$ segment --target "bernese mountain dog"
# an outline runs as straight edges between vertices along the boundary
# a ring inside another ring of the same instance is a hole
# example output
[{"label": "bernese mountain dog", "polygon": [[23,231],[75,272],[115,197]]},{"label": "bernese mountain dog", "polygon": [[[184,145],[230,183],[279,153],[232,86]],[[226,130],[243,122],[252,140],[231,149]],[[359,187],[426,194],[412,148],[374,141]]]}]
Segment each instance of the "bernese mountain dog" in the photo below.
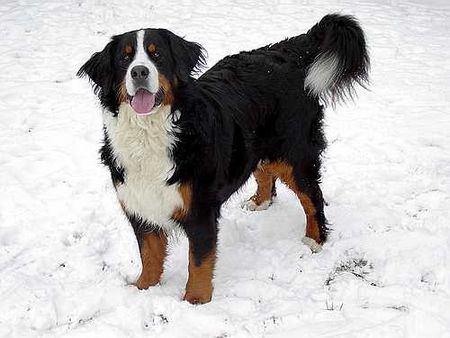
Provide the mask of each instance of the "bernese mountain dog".
[{"label": "bernese mountain dog", "polygon": [[205,303],[211,301],[213,289],[212,279],[216,256],[219,217],[222,204],[254,174],[258,185],[256,193],[245,204],[249,210],[267,209],[276,193],[275,183],[278,178],[297,195],[306,215],[306,243],[316,252],[326,240],[328,231],[320,182],[321,154],[326,146],[322,125],[325,104],[337,102],[353,96],[355,84],[365,85],[368,77],[369,60],[364,34],[356,19],[350,16],[332,14],[326,16],[306,33],[254,50],[226,57],[196,79],[196,74],[206,62],[201,45],[186,40],[165,29],[142,29],[114,36],[102,51],[96,53],[82,66],[77,75],[89,77],[103,107],[104,141],[100,151],[102,163],[109,168],[119,202],[136,235],[142,261],[142,272],[135,285],[142,290],[159,283],[167,253],[167,234],[175,227],[182,228],[189,241],[189,273],[184,299],[191,303]]}]

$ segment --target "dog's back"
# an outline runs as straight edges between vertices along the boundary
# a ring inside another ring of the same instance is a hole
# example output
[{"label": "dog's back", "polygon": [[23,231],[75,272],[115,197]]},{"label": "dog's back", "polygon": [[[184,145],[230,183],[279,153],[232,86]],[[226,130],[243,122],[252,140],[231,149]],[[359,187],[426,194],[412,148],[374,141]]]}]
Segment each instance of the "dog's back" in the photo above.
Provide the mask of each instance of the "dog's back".
[{"label": "dog's back", "polygon": [[247,91],[252,100],[265,103],[265,107],[270,106],[271,100],[279,100],[291,92],[297,95],[308,95],[314,98],[320,98],[324,102],[335,102],[353,96],[355,83],[364,86],[368,76],[369,60],[364,33],[357,21],[353,17],[335,14],[331,14],[326,16],[306,33],[292,38],[248,52],[244,52],[224,58],[198,79],[203,85],[214,84],[217,88],[217,95],[229,94],[238,99]]},{"label": "dog's back", "polygon": [[[197,97],[204,105],[204,129],[210,130],[216,128],[222,144],[233,144],[229,153],[220,153],[225,159],[221,162],[227,181],[232,181],[239,185],[246,179],[246,173],[241,176],[243,168],[233,169],[242,162],[233,157],[245,157],[251,168],[260,159],[272,162],[280,159],[303,163],[314,159],[316,169],[314,176],[319,177],[320,162],[319,157],[325,146],[325,140],[322,134],[323,103],[333,103],[353,96],[355,83],[363,84],[367,79],[369,61],[364,34],[358,23],[353,17],[332,14],[326,16],[306,33],[292,38],[251,51],[229,56],[220,61],[198,79],[196,84],[198,91]],[[236,177],[230,177],[233,172],[240,172]],[[228,190],[222,198],[228,198]]]}]

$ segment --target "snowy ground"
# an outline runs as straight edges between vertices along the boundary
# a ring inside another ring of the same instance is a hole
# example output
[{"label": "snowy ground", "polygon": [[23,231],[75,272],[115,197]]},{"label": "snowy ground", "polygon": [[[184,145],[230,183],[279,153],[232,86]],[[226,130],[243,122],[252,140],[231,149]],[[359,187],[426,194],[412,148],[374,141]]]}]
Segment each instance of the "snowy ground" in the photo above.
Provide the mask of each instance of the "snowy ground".
[{"label": "snowy ground", "polygon": [[[395,0],[339,1],[251,0],[231,1],[125,1],[121,0],[21,1],[2,0],[0,6],[0,183],[0,336],[90,336],[241,337],[254,336],[307,337],[328,336],[450,337],[450,5],[445,1],[409,1]],[[304,216],[293,194],[280,186],[278,199],[270,210],[253,214],[238,207],[256,188],[253,179],[223,207],[214,299],[208,305],[194,306],[182,301],[187,269],[187,244],[183,236],[173,240],[162,285],[141,292],[128,284],[139,274],[140,264],[133,233],[121,213],[105,168],[99,165],[98,150],[101,137],[101,113],[87,82],[74,77],[78,68],[95,51],[102,49],[111,35],[142,27],[164,27],[203,44],[209,53],[209,66],[227,54],[260,46],[302,33],[329,11],[355,14],[366,29],[372,57],[371,91],[361,91],[357,102],[328,111],[326,121],[329,147],[324,160],[323,191],[329,206],[325,209],[334,229],[322,252],[314,255],[300,242],[305,228]]]}]

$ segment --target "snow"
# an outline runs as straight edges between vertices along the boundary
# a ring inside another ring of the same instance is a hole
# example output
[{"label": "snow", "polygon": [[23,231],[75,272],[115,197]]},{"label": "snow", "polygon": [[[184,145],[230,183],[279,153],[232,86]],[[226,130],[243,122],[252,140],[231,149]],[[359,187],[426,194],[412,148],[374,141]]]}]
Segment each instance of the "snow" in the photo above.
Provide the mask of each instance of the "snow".
[{"label": "snow", "polygon": [[[84,0],[56,1],[2,1],[0,5],[0,68],[0,336],[88,336],[241,337],[254,336],[281,337],[352,336],[377,337],[450,337],[450,110],[450,4],[445,0],[307,1],[284,0],[154,1]],[[161,285],[141,292],[129,284],[139,275],[140,265],[135,238],[117,203],[107,170],[99,164],[98,150],[101,137],[101,111],[88,83],[75,77],[76,71],[92,53],[103,48],[111,35],[143,27],[163,27],[204,45],[209,54],[209,67],[225,55],[253,48],[304,32],[328,12],[356,14],[366,31],[372,59],[370,91],[359,90],[357,101],[326,112],[326,132],[330,145],[324,157],[323,189],[328,205],[325,210],[334,230],[320,253],[313,254],[302,242],[305,225],[304,216],[294,195],[280,184],[278,197],[268,210],[252,212],[239,207],[256,189],[253,179],[224,206],[220,227],[219,251],[213,302],[198,307],[181,300],[187,276],[187,241],[181,234],[171,239],[170,253]]]}]

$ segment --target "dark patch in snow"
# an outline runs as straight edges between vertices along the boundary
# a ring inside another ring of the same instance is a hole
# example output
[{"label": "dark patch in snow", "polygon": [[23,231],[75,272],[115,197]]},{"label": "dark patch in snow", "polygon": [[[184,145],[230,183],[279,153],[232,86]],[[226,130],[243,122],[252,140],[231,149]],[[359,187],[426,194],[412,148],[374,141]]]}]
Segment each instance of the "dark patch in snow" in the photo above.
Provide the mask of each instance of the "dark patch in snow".
[{"label": "dark patch in snow", "polygon": [[163,314],[155,314],[151,319],[151,323],[145,322],[144,324],[144,328],[147,329],[153,326],[164,325],[168,324],[169,322],[168,318]]},{"label": "dark patch in snow", "polygon": [[326,310],[331,311],[341,311],[343,307],[343,303],[341,302],[340,304],[336,304],[333,302],[331,301],[330,303],[327,299],[326,304]]},{"label": "dark patch in snow", "polygon": [[393,305],[392,306],[388,306],[386,307],[392,309],[402,312],[409,312],[409,308],[407,306],[403,305]]},{"label": "dark patch in snow", "polygon": [[373,269],[373,265],[363,258],[350,258],[337,264],[326,280],[324,285],[329,286],[334,282],[337,277],[345,273],[349,273],[358,278],[370,284],[370,285],[379,287],[381,286],[379,282],[371,279],[369,279],[369,274]]}]

